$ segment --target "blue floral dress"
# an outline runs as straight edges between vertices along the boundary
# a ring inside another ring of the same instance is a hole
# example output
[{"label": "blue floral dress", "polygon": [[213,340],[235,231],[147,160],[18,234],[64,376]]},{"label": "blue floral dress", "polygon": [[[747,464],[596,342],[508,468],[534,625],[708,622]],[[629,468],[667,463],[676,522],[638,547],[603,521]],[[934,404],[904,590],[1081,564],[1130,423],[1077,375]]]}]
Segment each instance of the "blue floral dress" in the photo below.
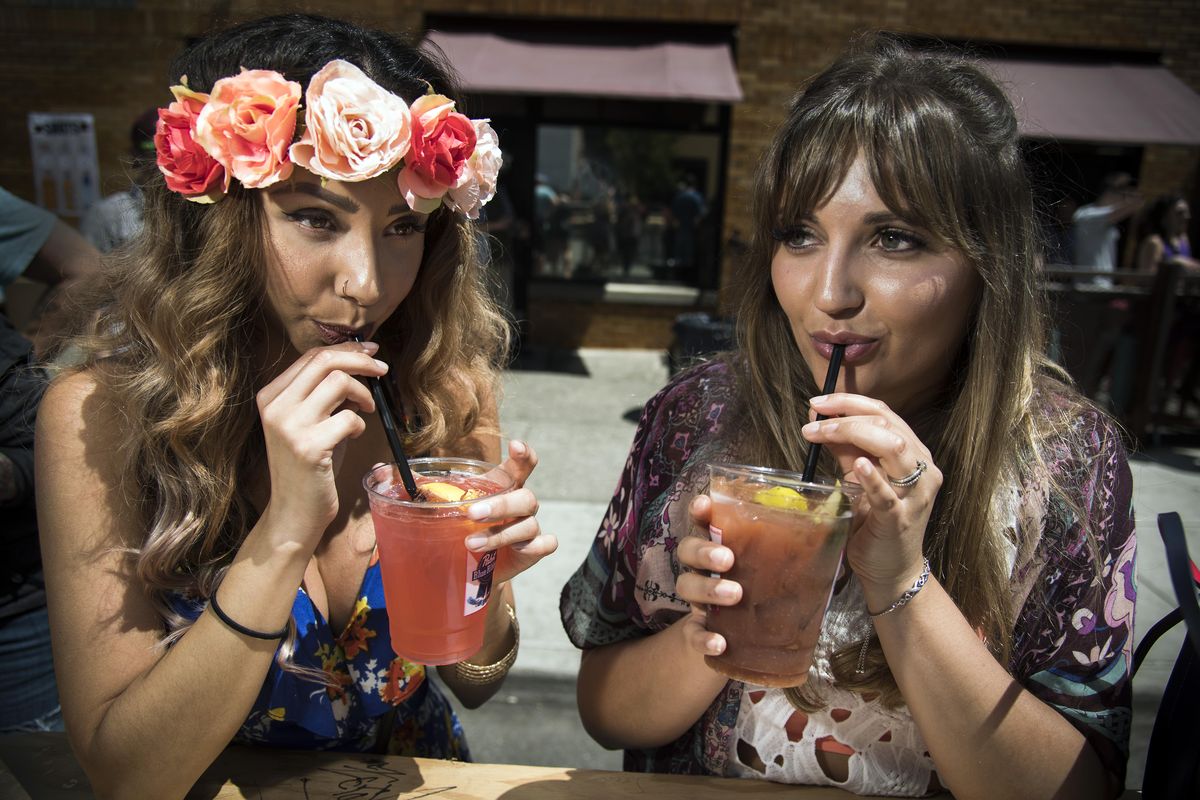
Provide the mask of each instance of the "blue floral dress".
[{"label": "blue floral dress", "polygon": [[[324,681],[282,669],[273,662],[249,716],[234,738],[234,742],[287,748],[374,752],[469,761],[470,757],[462,727],[446,698],[434,683],[426,679],[426,667],[398,657],[393,653],[377,552],[371,559],[359,591],[354,614],[343,631],[335,634],[303,588],[298,590],[291,612],[298,632],[293,664],[324,675]],[[171,601],[177,612],[195,620],[208,604],[205,599],[177,596]]]}]

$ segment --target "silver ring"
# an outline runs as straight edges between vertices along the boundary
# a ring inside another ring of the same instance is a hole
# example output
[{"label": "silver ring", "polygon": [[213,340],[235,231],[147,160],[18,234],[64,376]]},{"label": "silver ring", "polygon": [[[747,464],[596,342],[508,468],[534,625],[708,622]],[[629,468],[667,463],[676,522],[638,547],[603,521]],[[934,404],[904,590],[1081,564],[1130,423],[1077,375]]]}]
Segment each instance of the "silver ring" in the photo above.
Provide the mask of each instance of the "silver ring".
[{"label": "silver ring", "polygon": [[903,488],[910,487],[918,482],[920,478],[926,470],[928,465],[925,461],[918,460],[915,468],[913,472],[899,479],[894,479],[888,476],[888,482],[895,487]]}]

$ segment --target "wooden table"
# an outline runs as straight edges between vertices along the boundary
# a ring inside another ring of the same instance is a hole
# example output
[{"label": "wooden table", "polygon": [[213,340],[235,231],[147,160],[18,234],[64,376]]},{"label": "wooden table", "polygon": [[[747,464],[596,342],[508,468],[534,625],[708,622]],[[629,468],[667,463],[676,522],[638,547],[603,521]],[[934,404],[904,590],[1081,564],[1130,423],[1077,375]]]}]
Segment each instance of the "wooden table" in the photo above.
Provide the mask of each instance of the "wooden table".
[{"label": "wooden table", "polygon": [[[561,798],[609,799],[641,796],[658,800],[709,800],[801,797],[805,800],[846,800],[856,796],[835,788],[787,786],[761,781],[509,765],[477,764],[395,756],[363,756],[351,754],[304,752],[234,746],[229,748],[197,783],[188,797],[207,800],[280,800],[330,798],[337,800],[416,800],[421,797],[442,800],[557,800]],[[0,737],[0,800],[80,800],[94,797],[86,777],[72,755],[65,734],[30,734]]]}]

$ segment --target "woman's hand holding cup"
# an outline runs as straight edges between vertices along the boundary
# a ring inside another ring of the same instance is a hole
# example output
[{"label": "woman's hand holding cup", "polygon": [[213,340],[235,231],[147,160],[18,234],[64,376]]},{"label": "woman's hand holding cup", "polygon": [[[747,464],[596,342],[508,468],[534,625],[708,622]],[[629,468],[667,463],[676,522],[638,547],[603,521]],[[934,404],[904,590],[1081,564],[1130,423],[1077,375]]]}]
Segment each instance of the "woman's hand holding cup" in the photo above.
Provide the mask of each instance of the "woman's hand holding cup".
[{"label": "woman's hand holding cup", "polygon": [[[676,557],[688,570],[679,576],[676,583],[676,593],[693,607],[683,624],[685,639],[693,650],[703,655],[719,655],[724,652],[726,645],[724,637],[706,629],[707,605],[732,606],[741,600],[742,588],[739,583],[720,577],[733,566],[734,554],[729,548],[701,536],[687,536],[682,538],[676,549]],[[691,502],[689,509],[692,525],[699,530],[707,531],[711,522],[712,504],[708,495],[699,495]]]},{"label": "woman's hand holding cup", "polygon": [[469,550],[480,552],[503,550],[506,555],[498,561],[495,576],[497,583],[509,580],[557,550],[557,540],[554,535],[542,532],[536,516],[539,506],[536,496],[524,484],[537,465],[537,456],[532,447],[523,442],[513,440],[509,445],[509,457],[498,467],[513,479],[515,491],[489,498],[469,506],[467,513],[471,519],[481,522],[494,522],[498,525],[489,535],[479,534],[468,537],[466,543]]}]

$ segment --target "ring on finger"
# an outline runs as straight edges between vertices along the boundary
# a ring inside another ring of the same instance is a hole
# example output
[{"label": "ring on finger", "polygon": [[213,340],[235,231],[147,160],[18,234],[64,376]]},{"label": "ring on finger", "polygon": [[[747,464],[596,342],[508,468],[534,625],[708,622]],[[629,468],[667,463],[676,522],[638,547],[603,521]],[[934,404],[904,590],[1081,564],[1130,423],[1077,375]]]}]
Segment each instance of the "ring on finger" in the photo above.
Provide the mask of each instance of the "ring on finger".
[{"label": "ring on finger", "polygon": [[910,487],[916,484],[927,469],[928,465],[924,460],[917,460],[916,467],[912,472],[897,480],[887,475],[888,482],[895,487],[904,488]]}]

